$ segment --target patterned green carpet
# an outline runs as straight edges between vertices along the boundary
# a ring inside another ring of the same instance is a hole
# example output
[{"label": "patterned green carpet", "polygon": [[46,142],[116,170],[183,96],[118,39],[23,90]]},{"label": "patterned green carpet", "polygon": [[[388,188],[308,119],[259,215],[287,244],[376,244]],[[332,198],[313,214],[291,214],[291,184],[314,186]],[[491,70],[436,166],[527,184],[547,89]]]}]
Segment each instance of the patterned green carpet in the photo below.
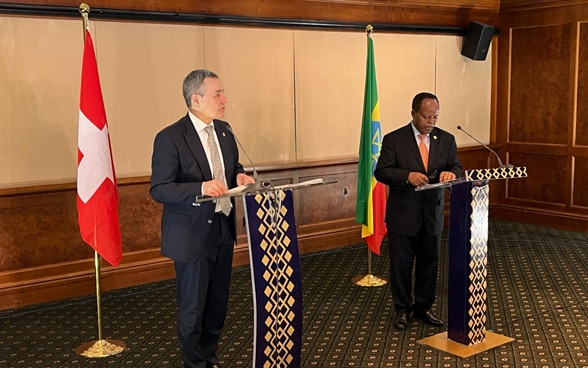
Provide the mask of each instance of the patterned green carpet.
[{"label": "patterned green carpet", "polygon": [[[490,221],[488,280],[487,330],[514,338],[512,342],[468,358],[461,358],[419,343],[421,339],[444,331],[411,319],[408,330],[400,332],[391,327],[393,306],[388,287],[359,287],[350,280],[367,272],[367,249],[361,245],[306,255],[301,258],[304,307],[304,327],[302,353],[302,367],[490,367],[588,367],[588,234],[570,232],[524,224]],[[78,355],[74,350],[81,344],[97,339],[96,301],[91,296],[0,312],[0,368],[50,367],[182,367],[175,333],[175,292],[173,280],[104,293],[102,298],[103,334],[105,338],[125,341],[126,349],[120,354],[104,358],[88,358]],[[250,274],[247,267],[234,269],[229,313],[218,356],[225,367],[250,367],[253,355],[253,313]],[[436,314],[446,319],[447,314],[446,245],[443,243]],[[372,275],[388,277],[388,260],[386,246],[382,245],[382,257],[372,256]]]}]

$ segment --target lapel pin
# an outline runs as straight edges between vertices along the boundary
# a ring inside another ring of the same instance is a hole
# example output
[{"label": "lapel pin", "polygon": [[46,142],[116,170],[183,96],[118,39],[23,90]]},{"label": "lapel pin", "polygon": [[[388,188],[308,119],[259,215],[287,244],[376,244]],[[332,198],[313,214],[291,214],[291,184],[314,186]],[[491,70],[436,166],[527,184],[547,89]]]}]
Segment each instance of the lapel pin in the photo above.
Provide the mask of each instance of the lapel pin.
[{"label": "lapel pin", "polygon": [[226,137],[224,130],[222,133],[223,137]]},{"label": "lapel pin", "polygon": [[437,136],[435,134],[433,137],[434,140],[437,140]]}]

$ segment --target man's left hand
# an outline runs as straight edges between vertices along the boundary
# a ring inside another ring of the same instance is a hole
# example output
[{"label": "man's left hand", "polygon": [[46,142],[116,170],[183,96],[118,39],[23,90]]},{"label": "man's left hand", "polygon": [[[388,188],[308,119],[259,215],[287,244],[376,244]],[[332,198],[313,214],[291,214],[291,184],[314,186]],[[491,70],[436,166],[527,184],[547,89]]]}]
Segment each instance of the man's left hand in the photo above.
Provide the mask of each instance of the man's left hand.
[{"label": "man's left hand", "polygon": [[442,184],[442,182],[450,181],[456,179],[456,175],[452,172],[443,171],[440,175],[439,180]]},{"label": "man's left hand", "polygon": [[239,173],[236,178],[237,184],[238,186],[255,183],[255,179],[254,178],[242,173]]}]

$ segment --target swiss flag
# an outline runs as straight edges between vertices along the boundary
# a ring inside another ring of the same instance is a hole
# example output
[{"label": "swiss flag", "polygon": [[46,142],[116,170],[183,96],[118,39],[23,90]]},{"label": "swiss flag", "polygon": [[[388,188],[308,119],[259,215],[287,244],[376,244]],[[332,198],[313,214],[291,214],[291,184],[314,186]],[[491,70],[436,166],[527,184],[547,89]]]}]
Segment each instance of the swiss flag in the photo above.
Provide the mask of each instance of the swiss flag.
[{"label": "swiss flag", "polygon": [[120,262],[122,255],[122,247],[118,211],[118,195],[108,127],[101,90],[95,53],[90,31],[86,29],[81,81],[78,144],[77,205],[78,213],[78,222],[82,239],[96,250],[100,256],[113,266],[117,266]]}]

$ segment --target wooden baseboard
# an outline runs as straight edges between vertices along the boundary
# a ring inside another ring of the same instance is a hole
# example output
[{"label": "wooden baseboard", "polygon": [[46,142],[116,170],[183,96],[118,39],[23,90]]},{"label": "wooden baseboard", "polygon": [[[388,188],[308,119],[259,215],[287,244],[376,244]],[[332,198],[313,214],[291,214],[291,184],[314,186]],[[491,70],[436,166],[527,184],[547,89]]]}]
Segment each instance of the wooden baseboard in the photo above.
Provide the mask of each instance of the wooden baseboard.
[{"label": "wooden baseboard", "polygon": [[494,204],[490,206],[489,215],[491,218],[509,221],[525,223],[556,228],[564,230],[582,232],[588,232],[588,216],[576,215],[570,213],[566,213],[532,208],[528,207],[516,207],[500,204]]},{"label": "wooden baseboard", "polygon": [[[96,282],[94,260],[87,260],[80,262],[66,263],[2,274],[0,280],[0,310],[10,309],[63,299],[87,295],[96,294]],[[126,255],[127,261],[123,261],[117,268],[100,266],[100,288],[101,292],[137,285],[169,279],[174,277],[173,263],[169,259],[159,256],[158,250],[154,250]],[[17,280],[12,282],[7,281],[10,279]]]},{"label": "wooden baseboard", "polygon": [[[90,259],[82,261],[60,264],[0,274],[0,310],[10,309],[64,299],[95,294],[96,288],[94,260]],[[154,248],[147,251],[124,254],[121,264],[117,267],[100,266],[100,284],[101,292],[166,280],[173,279],[175,275],[172,261],[160,256],[159,248]],[[301,254],[340,247],[351,244],[358,244],[361,240],[359,227],[348,227],[343,229],[334,229],[305,235],[299,238],[299,248]],[[235,249],[233,265],[235,267],[249,264],[249,252],[246,244],[240,244]]]}]

